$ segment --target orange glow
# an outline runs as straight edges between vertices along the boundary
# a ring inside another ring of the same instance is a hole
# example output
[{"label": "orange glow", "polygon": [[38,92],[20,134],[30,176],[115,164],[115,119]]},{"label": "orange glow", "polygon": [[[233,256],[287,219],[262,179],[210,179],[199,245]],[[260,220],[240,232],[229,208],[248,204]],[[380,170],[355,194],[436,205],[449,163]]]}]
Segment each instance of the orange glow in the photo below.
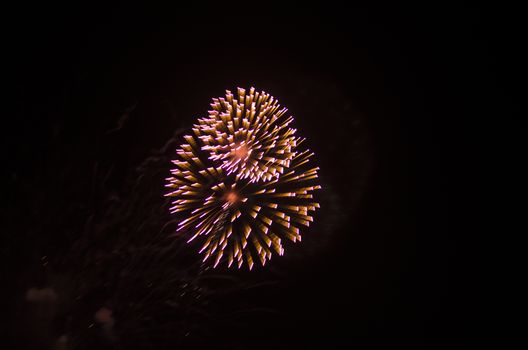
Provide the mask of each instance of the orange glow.
[{"label": "orange glow", "polygon": [[247,147],[246,145],[242,145],[240,146],[234,150],[234,157],[238,159],[242,159],[246,158],[249,152]]},{"label": "orange glow", "polygon": [[234,192],[228,192],[226,195],[226,201],[230,203],[230,204],[234,204],[239,201],[239,196]]}]

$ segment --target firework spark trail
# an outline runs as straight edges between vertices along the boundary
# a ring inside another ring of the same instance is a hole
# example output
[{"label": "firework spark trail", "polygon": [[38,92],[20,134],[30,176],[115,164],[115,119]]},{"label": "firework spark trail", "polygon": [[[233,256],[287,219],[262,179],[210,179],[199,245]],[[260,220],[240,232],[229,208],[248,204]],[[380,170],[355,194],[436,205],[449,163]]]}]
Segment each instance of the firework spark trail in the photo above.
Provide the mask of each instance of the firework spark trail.
[{"label": "firework spark trail", "polygon": [[[178,157],[173,162],[176,166],[166,186],[173,190],[165,196],[174,197],[170,213],[182,215],[184,219],[179,222],[177,231],[190,233],[189,243],[201,235],[204,241],[199,251],[205,255],[204,260],[213,259],[215,268],[225,257],[229,268],[235,260],[239,269],[245,261],[250,270],[253,266],[255,252],[262,265],[271,259],[273,249],[279,256],[284,254],[282,239],[287,238],[294,242],[301,240],[299,225],[309,226],[313,219],[310,213],[320,207],[313,197],[313,191],[322,188],[316,183],[318,167],[309,167],[310,159],[313,155],[309,150],[296,151],[296,147],[302,143],[302,139],[293,137],[294,129],[286,129],[293,117],[282,123],[275,123],[286,109],[276,112],[279,107],[276,101],[266,93],[254,93],[253,87],[247,97],[243,89],[238,89],[239,98],[247,109],[244,115],[238,101],[227,91],[226,99],[213,99],[214,111],[210,111],[210,118],[200,120],[200,126],[193,128],[193,134],[184,136],[185,141],[176,152]],[[237,154],[242,146],[247,147],[240,158]],[[212,139],[218,142],[216,146],[212,146]],[[220,112],[223,108],[229,112]]]},{"label": "firework spark trail", "polygon": [[[134,348],[150,348],[149,344],[173,344],[177,346],[186,340],[207,337],[210,326],[201,327],[198,322],[206,322],[208,310],[205,306],[210,294],[209,288],[199,281],[203,264],[189,253],[184,240],[172,239],[169,232],[173,232],[176,224],[173,220],[159,220],[167,211],[168,200],[161,201],[158,193],[151,189],[165,177],[169,160],[164,147],[145,160],[126,181],[127,194],[122,197],[109,196],[104,200],[102,216],[90,215],[77,239],[66,253],[51,260],[53,267],[57,267],[64,282],[51,282],[60,297],[58,307],[61,312],[57,317],[68,340],[68,346],[76,349],[91,348],[88,344],[111,344],[125,348],[132,344]],[[101,315],[101,310],[111,313],[111,324],[93,315]],[[172,150],[175,145],[170,146],[175,138],[165,144]]]}]

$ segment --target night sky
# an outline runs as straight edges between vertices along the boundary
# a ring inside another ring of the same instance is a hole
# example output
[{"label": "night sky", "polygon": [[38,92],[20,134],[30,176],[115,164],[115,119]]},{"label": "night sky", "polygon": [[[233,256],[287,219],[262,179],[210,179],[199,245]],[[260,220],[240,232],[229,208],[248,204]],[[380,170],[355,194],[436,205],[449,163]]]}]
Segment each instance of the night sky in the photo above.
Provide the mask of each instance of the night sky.
[{"label": "night sky", "polygon": [[[428,348],[461,345],[470,319],[460,273],[454,260],[460,249],[448,227],[448,192],[451,169],[445,165],[451,150],[445,121],[457,129],[458,116],[477,93],[468,91],[469,82],[480,82],[487,49],[480,14],[475,9],[346,8],[301,5],[302,9],[287,9],[282,5],[262,2],[255,6],[240,5],[151,8],[127,5],[99,8],[68,5],[15,10],[7,41],[9,106],[2,123],[5,160],[2,174],[3,230],[1,238],[3,312],[2,327],[9,349],[208,349],[338,349]],[[211,98],[252,86],[276,96],[295,118],[294,124],[316,155],[313,160],[320,168],[320,210],[315,215],[315,224],[304,232],[302,243],[287,245],[284,257],[275,256],[265,268],[198,270],[196,246],[181,244],[170,226],[163,179],[168,176],[174,151],[197,117],[206,115]]]}]

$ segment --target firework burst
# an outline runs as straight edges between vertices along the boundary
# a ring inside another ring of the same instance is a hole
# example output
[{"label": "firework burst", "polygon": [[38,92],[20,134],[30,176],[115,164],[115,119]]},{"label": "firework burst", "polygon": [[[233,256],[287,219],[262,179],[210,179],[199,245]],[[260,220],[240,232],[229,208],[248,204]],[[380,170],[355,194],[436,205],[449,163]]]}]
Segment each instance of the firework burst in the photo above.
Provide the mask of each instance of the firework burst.
[{"label": "firework burst", "polygon": [[[242,117],[241,107],[228,91],[226,99],[214,99],[213,107],[217,113],[211,112],[209,119],[201,119],[193,129],[193,134],[184,136],[185,141],[177,151],[177,159],[172,162],[176,165],[166,186],[173,190],[166,195],[174,198],[170,212],[183,216],[178,225],[178,231],[189,233],[189,242],[199,237],[203,239],[200,252],[205,254],[204,261],[212,258],[215,268],[224,257],[230,267],[235,261],[239,268],[246,262],[250,270],[253,266],[255,254],[263,265],[271,259],[272,251],[280,255],[285,252],[281,241],[286,238],[294,242],[301,240],[300,225],[309,226],[313,219],[310,214],[320,206],[313,198],[313,191],[321,188],[316,182],[318,167],[310,167],[310,158],[314,155],[309,150],[297,151],[296,147],[305,140],[293,137],[295,130],[286,128],[292,119],[277,124],[278,119],[286,109],[276,113],[279,107],[270,95],[254,93],[253,87],[243,106],[250,106],[246,113],[250,119]],[[242,146],[234,146],[238,143],[247,147],[241,158],[236,153]],[[244,101],[244,90],[239,88],[239,98]],[[239,125],[247,125],[238,133],[234,132]],[[220,107],[228,109],[229,113],[218,113]],[[218,145],[212,146],[213,140],[218,140]],[[214,125],[218,127],[217,131],[210,130]],[[226,130],[232,132],[228,137]]]},{"label": "firework burst", "polygon": [[265,92],[256,92],[252,87],[247,95],[244,89],[238,88],[238,99],[228,90],[225,98],[214,98],[208,117],[199,119],[197,127],[198,137],[203,143],[202,149],[208,151],[210,159],[219,163],[221,168],[228,174],[233,173],[239,174],[241,179],[248,178],[252,181],[267,180],[280,175],[288,167],[294,155],[294,149],[299,141],[295,136],[296,130],[289,127],[294,117],[283,118],[287,108],[281,108],[276,99]]}]

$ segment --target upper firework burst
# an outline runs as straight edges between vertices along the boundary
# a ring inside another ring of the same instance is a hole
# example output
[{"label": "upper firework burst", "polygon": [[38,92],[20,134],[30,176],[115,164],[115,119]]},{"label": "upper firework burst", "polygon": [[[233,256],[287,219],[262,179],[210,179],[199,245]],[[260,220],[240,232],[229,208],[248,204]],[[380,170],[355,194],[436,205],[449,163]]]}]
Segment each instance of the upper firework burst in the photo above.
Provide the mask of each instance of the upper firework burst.
[{"label": "upper firework burst", "polygon": [[220,163],[219,167],[228,175],[232,173],[238,174],[241,179],[248,179],[252,182],[261,180],[269,181],[283,173],[284,169],[289,167],[291,161],[295,154],[294,148],[301,140],[295,137],[296,130],[289,127],[294,117],[283,118],[287,108],[281,109],[277,99],[264,92],[256,92],[252,87],[247,95],[244,89],[238,87],[238,99],[227,89],[225,98],[214,98],[208,117],[199,119],[195,131],[203,144],[202,149],[209,153],[209,159]]}]

